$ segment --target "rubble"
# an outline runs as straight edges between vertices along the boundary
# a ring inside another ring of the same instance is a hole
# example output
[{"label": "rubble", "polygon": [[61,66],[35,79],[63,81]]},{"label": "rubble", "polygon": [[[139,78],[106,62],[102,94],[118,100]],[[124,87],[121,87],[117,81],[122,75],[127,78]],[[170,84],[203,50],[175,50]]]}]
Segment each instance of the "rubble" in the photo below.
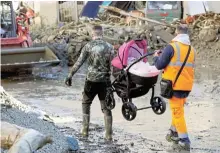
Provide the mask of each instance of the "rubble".
[{"label": "rubble", "polygon": [[[1,122],[2,129],[1,130],[1,151],[4,152],[23,152],[21,153],[32,151],[30,152],[43,153],[54,152],[58,153],[69,152],[67,151],[75,146],[72,145],[78,145],[77,140],[72,136],[67,136],[61,132],[59,127],[56,126],[50,116],[38,108],[33,108],[30,106],[24,104],[5,91],[2,86],[0,86]],[[14,151],[18,149],[23,149],[26,148],[26,150],[18,151]],[[13,124],[8,127],[4,125]],[[80,149],[75,147],[76,150]],[[16,128],[10,128],[14,126]],[[68,143],[70,139],[71,143]],[[11,130],[15,132],[11,132]]]},{"label": "rubble", "polygon": [[[220,14],[213,13],[209,13],[196,15],[197,16],[189,16],[184,20],[178,21],[178,20],[173,22],[172,25],[176,25],[181,23],[186,24],[188,24],[190,36],[191,41],[192,45],[196,51],[197,55],[197,59],[207,60],[220,58],[220,45],[219,41],[220,33]],[[167,28],[167,32],[168,31],[173,34],[173,32],[172,28]]]},{"label": "rubble", "polygon": [[193,31],[195,36],[193,37],[199,37],[197,38],[201,41],[212,42],[216,40],[217,40],[219,32],[220,26],[220,14],[210,13],[206,13],[208,14],[203,14],[195,16],[193,21],[189,25]]},{"label": "rubble", "polygon": [[220,14],[210,13],[206,13],[208,14],[203,14],[195,16],[193,22],[189,24],[189,25],[191,32],[190,36],[192,43],[193,46],[196,50],[197,54],[197,58],[209,60],[210,59],[216,59],[220,58],[220,44],[219,40],[220,32]]},{"label": "rubble", "polygon": [[137,16],[130,13],[124,11],[115,7],[109,6],[100,6],[100,8],[104,8],[103,9],[111,11],[117,13],[121,15],[130,17],[135,18],[137,19],[146,21],[160,25],[171,27],[173,27],[173,26],[167,23],[164,23],[154,20],[144,17]]},{"label": "rubble", "polygon": [[[110,43],[114,45],[122,44],[128,37],[133,38],[138,36],[139,35],[143,34],[151,40],[153,40],[151,35],[150,36],[151,31],[150,30],[149,31],[147,26],[137,27],[136,28],[124,25],[122,26],[117,23],[105,24],[101,22],[97,21],[89,21],[89,23],[86,19],[86,21],[81,21],[81,23],[78,23],[78,26],[71,26],[74,24],[72,23],[67,24],[60,28],[57,27],[56,30],[44,29],[45,28],[39,29],[35,29],[31,30],[33,34],[32,33],[32,37],[34,44],[34,46],[39,46],[48,45],[55,53],[58,57],[58,58],[63,60],[66,61],[62,63],[66,63],[70,66],[72,66],[75,62],[79,55],[83,46],[91,40],[91,36],[89,28],[89,25],[91,25],[95,23],[101,24],[103,26],[104,30],[104,39]],[[156,39],[154,43],[148,43],[151,44],[151,48],[155,48],[157,43]],[[87,26],[83,23],[88,22]]]},{"label": "rubble", "polygon": [[33,108],[29,106],[22,103],[13,97],[13,96],[6,92],[2,86],[0,86],[0,102],[2,109],[3,107],[6,108],[15,108],[26,113],[34,113],[38,115],[39,116],[38,118],[46,119],[51,121],[52,123],[52,121],[47,113],[41,110]]},{"label": "rubble", "polygon": [[[59,59],[62,59],[62,64],[72,66],[76,61],[81,52],[82,47],[91,40],[91,32],[90,27],[94,24],[99,24],[103,26],[104,30],[104,39],[110,43],[116,46],[120,45],[124,42],[129,38],[134,38],[143,35],[148,39],[148,47],[152,50],[161,49],[166,46],[166,44],[170,42],[174,36],[175,30],[176,25],[184,21],[176,21],[171,24],[163,23],[146,18],[133,16],[131,17],[150,22],[146,24],[141,26],[128,25],[126,22],[126,17],[129,13],[117,9],[116,11],[115,8],[104,7],[105,9],[110,10],[110,12],[106,11],[99,15],[99,19],[90,19],[83,17],[77,22],[63,23],[61,27],[49,27],[38,29],[32,29],[32,38],[35,45],[39,44],[44,45],[48,45],[55,53]],[[220,30],[220,14],[209,13],[211,14],[202,15],[195,17],[193,22],[189,23],[190,35],[191,41],[193,45],[197,52],[199,58],[203,58],[206,53],[210,53],[207,57],[220,57],[218,54],[220,54],[218,42],[219,38]],[[118,13],[111,13],[113,11]],[[205,42],[209,42],[208,44]]]},{"label": "rubble", "polygon": [[195,16],[194,19],[193,24],[192,24],[194,29],[197,28],[203,29],[204,28],[219,28],[220,26],[220,14],[214,13],[205,13],[207,14],[203,14]]},{"label": "rubble", "polygon": [[35,151],[49,143],[52,143],[52,140],[50,136],[48,135],[44,135],[38,131],[36,130],[31,129],[15,125],[16,124],[11,124],[7,122],[2,121],[1,124],[2,127],[1,132],[1,148],[6,149],[4,150],[9,150],[8,153],[15,153],[13,152],[20,153],[18,152],[27,153],[31,153]]},{"label": "rubble", "polygon": [[212,28],[207,29],[203,28],[204,29],[201,29],[198,36],[200,40],[206,41],[207,42],[211,42],[215,40],[216,40],[216,38],[217,34],[216,36],[217,33],[215,29],[210,29]]}]

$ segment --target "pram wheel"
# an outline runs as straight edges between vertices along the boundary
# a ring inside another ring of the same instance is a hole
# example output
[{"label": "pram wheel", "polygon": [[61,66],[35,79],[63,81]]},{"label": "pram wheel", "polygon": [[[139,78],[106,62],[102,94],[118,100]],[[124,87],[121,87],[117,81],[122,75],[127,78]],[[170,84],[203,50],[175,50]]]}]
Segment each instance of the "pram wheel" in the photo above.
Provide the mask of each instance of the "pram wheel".
[{"label": "pram wheel", "polygon": [[163,114],[166,110],[166,104],[164,100],[160,97],[154,97],[152,101],[152,108],[155,114],[159,115]]},{"label": "pram wheel", "polygon": [[109,110],[111,110],[115,108],[115,101],[113,100],[109,100],[111,101],[105,101],[106,103],[106,108]]},{"label": "pram wheel", "polygon": [[131,121],[136,117],[137,112],[137,108],[134,104],[130,102],[127,102],[123,104],[122,107],[122,112],[123,116],[126,120]]}]

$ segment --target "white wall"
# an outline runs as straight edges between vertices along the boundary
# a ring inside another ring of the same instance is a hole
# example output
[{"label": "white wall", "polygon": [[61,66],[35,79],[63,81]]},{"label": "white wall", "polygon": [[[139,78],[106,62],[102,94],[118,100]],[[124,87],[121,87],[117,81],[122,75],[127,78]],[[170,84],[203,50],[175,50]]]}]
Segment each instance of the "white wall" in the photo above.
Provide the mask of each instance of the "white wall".
[{"label": "white wall", "polygon": [[[217,13],[220,13],[220,1],[183,1],[184,13],[184,17],[187,15],[185,14],[194,15],[206,13],[206,11],[210,11]],[[206,7],[206,10],[205,9]]]},{"label": "white wall", "polygon": [[216,13],[220,13],[220,1],[205,1],[205,3],[207,6],[207,11],[211,11]]}]

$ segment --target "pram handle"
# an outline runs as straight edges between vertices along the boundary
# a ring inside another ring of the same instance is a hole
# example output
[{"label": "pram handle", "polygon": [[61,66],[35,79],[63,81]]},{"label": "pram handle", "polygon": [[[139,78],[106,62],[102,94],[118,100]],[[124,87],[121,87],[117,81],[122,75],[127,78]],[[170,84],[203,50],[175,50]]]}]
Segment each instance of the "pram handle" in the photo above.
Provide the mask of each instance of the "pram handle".
[{"label": "pram handle", "polygon": [[131,64],[125,69],[127,71],[135,64],[142,60],[148,56],[154,55],[156,52],[155,50],[154,52],[150,52],[142,56]]}]

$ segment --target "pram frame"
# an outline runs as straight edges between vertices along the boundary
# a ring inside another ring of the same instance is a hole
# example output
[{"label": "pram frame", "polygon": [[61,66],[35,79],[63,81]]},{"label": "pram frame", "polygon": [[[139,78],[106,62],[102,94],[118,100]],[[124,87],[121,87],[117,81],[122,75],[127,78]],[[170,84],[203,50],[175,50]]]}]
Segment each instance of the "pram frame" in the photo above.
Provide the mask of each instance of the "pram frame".
[{"label": "pram frame", "polygon": [[[140,110],[142,110],[152,108],[155,113],[159,115],[164,113],[166,109],[166,105],[162,98],[160,97],[154,97],[155,91],[155,84],[153,85],[152,86],[149,90],[151,89],[152,90],[151,94],[150,103],[151,106],[146,107],[138,108],[132,103],[132,99],[130,96],[130,89],[131,83],[130,85],[131,79],[129,74],[128,76],[129,70],[134,64],[135,64],[139,62],[148,56],[150,56],[154,54],[156,52],[150,52],[152,53],[148,53],[142,56],[138,59],[136,60],[126,68],[121,70],[121,74],[119,74],[111,84],[112,90],[112,92],[116,92],[116,90],[114,87],[115,82],[120,80],[123,78],[119,78],[123,76],[126,78],[127,89],[126,93],[127,97],[127,99],[122,99],[124,98],[120,97],[122,100],[123,104],[122,109],[122,113],[125,119],[129,121],[133,120],[136,116],[136,112]],[[125,113],[127,105],[131,111],[131,113],[134,115],[131,117],[126,117]],[[162,112],[158,112],[158,108],[161,107],[162,105],[162,110],[159,110]],[[114,106],[116,105],[114,104],[113,104]],[[158,103],[161,102],[160,104]]]},{"label": "pram frame", "polygon": [[[132,99],[129,97],[130,93],[129,95],[130,91],[130,85],[129,87],[130,83],[129,83],[131,80],[129,74],[128,76],[129,70],[134,64],[135,64],[139,62],[148,56],[150,56],[154,54],[154,52],[150,53],[146,53],[148,54],[142,56],[131,64],[126,68],[121,70],[121,72],[125,72],[127,74],[125,74],[127,79],[126,79],[128,87],[127,85],[127,93],[129,101]],[[112,82],[112,86],[116,81],[116,80],[120,80],[120,75],[118,75],[116,79]],[[153,98],[154,94],[154,86],[152,86],[152,91],[151,100]],[[114,90],[113,90],[114,92],[116,91]]]}]

